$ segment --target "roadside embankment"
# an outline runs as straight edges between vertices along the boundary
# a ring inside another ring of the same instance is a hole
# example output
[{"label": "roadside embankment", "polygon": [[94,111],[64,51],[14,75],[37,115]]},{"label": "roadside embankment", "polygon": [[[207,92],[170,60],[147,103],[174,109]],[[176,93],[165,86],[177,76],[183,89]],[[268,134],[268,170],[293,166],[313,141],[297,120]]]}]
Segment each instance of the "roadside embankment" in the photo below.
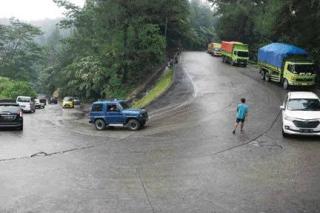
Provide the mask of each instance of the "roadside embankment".
[{"label": "roadside embankment", "polygon": [[135,101],[132,103],[133,108],[144,108],[150,104],[155,100],[165,93],[171,86],[173,83],[174,76],[174,72],[172,68],[167,68],[164,72],[160,78],[155,84],[153,88],[152,88],[148,91],[146,93],[142,98]]}]

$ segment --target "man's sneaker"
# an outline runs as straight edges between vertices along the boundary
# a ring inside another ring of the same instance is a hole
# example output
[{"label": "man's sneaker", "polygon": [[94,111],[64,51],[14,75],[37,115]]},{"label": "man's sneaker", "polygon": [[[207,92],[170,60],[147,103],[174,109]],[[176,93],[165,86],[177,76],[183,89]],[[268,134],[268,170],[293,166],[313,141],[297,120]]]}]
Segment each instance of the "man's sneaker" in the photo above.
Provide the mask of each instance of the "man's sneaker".
[{"label": "man's sneaker", "polygon": [[235,130],[233,130],[232,133],[235,134]]}]

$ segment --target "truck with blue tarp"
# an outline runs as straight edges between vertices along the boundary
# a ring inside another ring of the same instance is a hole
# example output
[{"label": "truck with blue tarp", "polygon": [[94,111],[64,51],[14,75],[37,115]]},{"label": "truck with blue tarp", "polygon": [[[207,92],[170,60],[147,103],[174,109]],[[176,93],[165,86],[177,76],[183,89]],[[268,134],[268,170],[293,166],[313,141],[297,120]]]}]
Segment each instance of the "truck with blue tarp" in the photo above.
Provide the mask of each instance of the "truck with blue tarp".
[{"label": "truck with blue tarp", "polygon": [[311,87],[315,85],[316,75],[316,67],[312,60],[308,58],[308,53],[303,49],[293,45],[282,43],[272,43],[259,49],[258,54],[258,63],[260,70],[261,79],[267,81],[272,81],[277,82],[282,84],[284,89],[287,89],[292,86],[298,86]]}]

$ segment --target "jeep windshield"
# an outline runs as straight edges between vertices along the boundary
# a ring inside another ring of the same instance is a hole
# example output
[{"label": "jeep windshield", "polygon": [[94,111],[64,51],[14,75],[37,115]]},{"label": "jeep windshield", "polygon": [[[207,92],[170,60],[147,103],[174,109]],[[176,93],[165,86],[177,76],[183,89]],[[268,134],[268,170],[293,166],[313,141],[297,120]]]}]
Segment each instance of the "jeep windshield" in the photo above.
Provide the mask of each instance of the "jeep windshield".
[{"label": "jeep windshield", "polygon": [[320,101],[317,99],[290,99],[287,106],[288,110],[295,111],[320,111]]},{"label": "jeep windshield", "polygon": [[244,51],[238,51],[237,54],[239,57],[248,57],[249,56],[248,52]]},{"label": "jeep windshield", "polygon": [[315,67],[313,64],[295,64],[294,67],[294,71],[297,73],[314,73],[316,68]]},{"label": "jeep windshield", "polygon": [[129,107],[129,105],[125,102],[120,102],[121,107],[124,109],[128,109]]}]

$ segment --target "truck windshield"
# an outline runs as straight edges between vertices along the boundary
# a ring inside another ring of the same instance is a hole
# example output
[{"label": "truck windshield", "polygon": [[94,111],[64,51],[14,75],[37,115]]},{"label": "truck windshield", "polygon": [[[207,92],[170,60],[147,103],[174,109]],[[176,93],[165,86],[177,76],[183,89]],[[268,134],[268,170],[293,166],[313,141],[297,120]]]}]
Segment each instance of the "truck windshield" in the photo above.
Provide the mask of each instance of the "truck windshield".
[{"label": "truck windshield", "polygon": [[248,57],[248,55],[249,57],[248,52],[244,51],[238,51],[237,54],[239,57]]},{"label": "truck windshield", "polygon": [[312,64],[295,64],[294,69],[295,72],[300,73],[314,73],[315,71],[315,66]]},{"label": "truck windshield", "polygon": [[317,99],[290,99],[287,106],[288,110],[295,111],[320,111],[320,101]]}]

